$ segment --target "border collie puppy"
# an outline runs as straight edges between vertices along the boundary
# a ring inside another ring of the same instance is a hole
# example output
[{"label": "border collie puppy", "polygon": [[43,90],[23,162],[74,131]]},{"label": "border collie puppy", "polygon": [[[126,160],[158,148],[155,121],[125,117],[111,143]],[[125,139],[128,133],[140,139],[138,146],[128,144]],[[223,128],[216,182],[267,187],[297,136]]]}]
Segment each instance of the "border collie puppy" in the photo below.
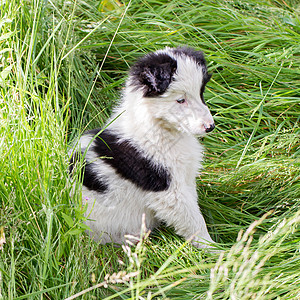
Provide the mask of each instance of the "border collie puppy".
[{"label": "border collie puppy", "polygon": [[139,237],[142,223],[142,215],[144,214],[147,229],[153,229],[162,222],[174,228],[177,234],[192,241],[195,246],[200,248],[213,247],[213,242],[208,232],[205,221],[198,206],[196,186],[196,179],[203,155],[203,149],[195,136],[203,136],[214,129],[214,121],[203,97],[205,86],[210,79],[202,52],[187,47],[169,48],[151,53],[140,59],[130,70],[121,101],[104,128],[88,131],[81,137],[72,152],[70,171],[83,156],[84,166],[82,172],[83,182],[82,195],[88,206],[87,215],[89,219],[86,224],[93,230],[92,236],[104,243],[110,242],[125,243],[124,235],[128,234]]}]

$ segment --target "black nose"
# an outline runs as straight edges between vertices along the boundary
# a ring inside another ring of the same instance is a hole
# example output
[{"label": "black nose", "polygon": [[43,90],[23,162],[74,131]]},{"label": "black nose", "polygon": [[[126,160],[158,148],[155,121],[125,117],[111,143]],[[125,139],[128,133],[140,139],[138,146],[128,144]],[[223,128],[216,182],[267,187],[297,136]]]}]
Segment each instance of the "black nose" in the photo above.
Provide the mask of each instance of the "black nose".
[{"label": "black nose", "polygon": [[211,123],[209,127],[205,127],[205,131],[206,133],[210,132],[215,128],[215,124],[213,123],[212,125]]}]

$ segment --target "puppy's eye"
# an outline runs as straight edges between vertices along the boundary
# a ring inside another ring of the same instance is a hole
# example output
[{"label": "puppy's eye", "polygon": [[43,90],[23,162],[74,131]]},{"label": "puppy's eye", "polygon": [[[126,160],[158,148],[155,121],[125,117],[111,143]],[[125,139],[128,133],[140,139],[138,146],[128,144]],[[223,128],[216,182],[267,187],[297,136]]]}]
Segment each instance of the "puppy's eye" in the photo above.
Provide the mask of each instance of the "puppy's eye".
[{"label": "puppy's eye", "polygon": [[176,100],[177,102],[177,103],[181,104],[185,103],[186,100],[183,98],[181,99]]}]

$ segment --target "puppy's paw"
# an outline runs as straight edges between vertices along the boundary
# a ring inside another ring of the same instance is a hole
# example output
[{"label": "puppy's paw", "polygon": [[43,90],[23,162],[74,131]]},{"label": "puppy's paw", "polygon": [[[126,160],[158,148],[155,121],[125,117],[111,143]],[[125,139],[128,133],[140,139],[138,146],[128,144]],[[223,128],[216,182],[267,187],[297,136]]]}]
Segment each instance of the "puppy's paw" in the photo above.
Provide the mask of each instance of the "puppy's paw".
[{"label": "puppy's paw", "polygon": [[203,249],[207,251],[207,252],[214,253],[220,253],[221,251],[215,246],[217,245],[213,240],[209,239],[205,239],[197,237],[195,237],[191,242],[193,246],[199,249]]}]

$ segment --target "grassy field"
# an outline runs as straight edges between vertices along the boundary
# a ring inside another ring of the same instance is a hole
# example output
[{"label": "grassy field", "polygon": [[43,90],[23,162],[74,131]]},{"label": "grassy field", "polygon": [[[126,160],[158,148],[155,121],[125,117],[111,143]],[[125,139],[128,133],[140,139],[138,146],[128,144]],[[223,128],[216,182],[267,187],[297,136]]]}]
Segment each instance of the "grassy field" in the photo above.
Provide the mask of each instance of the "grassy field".
[{"label": "grassy field", "polygon": [[[300,110],[300,6],[298,0],[217,0],[176,0],[172,1],[148,0],[119,2],[115,0],[100,1],[90,0],[82,1],[0,0],[0,259],[0,299],[64,299],[72,296],[84,299],[300,299],[300,130],[299,126]],[[116,248],[111,245],[98,245],[86,236],[79,184],[77,196],[70,199],[71,183],[68,176],[68,148],[73,139],[86,129],[102,126],[119,96],[129,64],[145,53],[165,46],[188,45],[204,51],[212,77],[204,95],[216,121],[216,129],[203,140],[206,150],[205,168],[198,180],[199,202],[212,236],[224,251],[218,254],[206,253],[187,244],[169,228],[161,227],[134,248]]]}]

